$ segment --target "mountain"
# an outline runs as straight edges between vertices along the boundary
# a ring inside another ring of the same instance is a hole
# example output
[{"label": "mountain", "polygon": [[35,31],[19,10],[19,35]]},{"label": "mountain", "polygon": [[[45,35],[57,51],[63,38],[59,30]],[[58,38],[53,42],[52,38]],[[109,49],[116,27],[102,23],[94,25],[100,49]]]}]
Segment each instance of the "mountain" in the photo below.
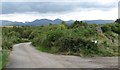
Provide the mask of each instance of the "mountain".
[{"label": "mountain", "polygon": [[64,20],[58,19],[57,19],[53,20],[54,25],[55,24],[58,24],[62,22]]},{"label": "mountain", "polygon": [[39,19],[35,20],[31,22],[27,22],[26,25],[35,26],[48,25],[50,23],[52,23],[52,20],[45,19],[37,20]]},{"label": "mountain", "polygon": [[92,24],[91,23],[95,24],[93,23],[98,24],[102,24],[109,23],[113,23],[115,21],[113,20],[83,20],[84,22]]},{"label": "mountain", "polygon": [[30,22],[27,23],[28,25],[35,26],[48,25],[51,23],[52,24],[58,24],[62,22],[64,20],[58,19],[52,20],[46,19],[42,19],[38,20],[37,18],[37,20]]},{"label": "mountain", "polygon": [[6,20],[0,20],[0,26],[24,26],[24,23],[20,22],[14,22]]},{"label": "mountain", "polygon": [[[50,23],[53,24],[58,24],[62,22],[63,22],[63,20],[59,19],[52,20],[46,19],[41,19],[39,20],[37,19],[31,22],[24,22],[26,23],[18,22],[14,22],[6,20],[0,20],[2,23],[0,26],[36,26],[49,25]],[[67,24],[71,24],[75,21],[71,20],[69,21],[65,21]]]},{"label": "mountain", "polygon": [[[0,22],[3,22],[1,23],[0,24],[0,26],[36,26],[49,25],[50,23],[53,24],[58,24],[62,22],[64,20],[58,19],[53,20],[45,19],[37,19],[31,22],[24,22],[26,23],[20,22],[14,22],[6,20],[0,20]],[[111,23],[115,22],[112,20],[84,20],[82,21],[90,24],[100,24]],[[70,25],[74,23],[74,20],[68,20],[70,21],[65,21],[66,23]]]}]

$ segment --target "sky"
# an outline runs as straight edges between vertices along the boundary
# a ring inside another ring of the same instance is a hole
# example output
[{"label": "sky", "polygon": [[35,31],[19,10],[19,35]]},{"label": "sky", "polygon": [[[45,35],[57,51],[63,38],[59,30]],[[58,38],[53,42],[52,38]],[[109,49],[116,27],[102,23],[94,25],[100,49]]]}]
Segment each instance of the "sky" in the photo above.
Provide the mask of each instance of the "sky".
[{"label": "sky", "polygon": [[98,19],[105,20],[116,20],[118,17],[118,1],[120,0],[74,0],[76,1],[70,0],[59,0],[61,1],[55,0],[24,0],[11,0],[11,2],[8,0],[2,0],[2,2],[0,2],[0,10],[3,10],[0,13],[0,20],[19,21],[18,22],[29,22],[33,21],[37,19],[49,19],[53,20],[58,18],[64,20],[64,21],[73,20],[100,20]]}]

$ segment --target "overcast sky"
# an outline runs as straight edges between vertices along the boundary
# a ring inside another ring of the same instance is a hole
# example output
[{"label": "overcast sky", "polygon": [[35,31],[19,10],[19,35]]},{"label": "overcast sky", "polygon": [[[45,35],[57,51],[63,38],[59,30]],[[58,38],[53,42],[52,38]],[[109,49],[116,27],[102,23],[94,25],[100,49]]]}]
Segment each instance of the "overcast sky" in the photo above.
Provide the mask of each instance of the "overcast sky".
[{"label": "overcast sky", "polygon": [[118,17],[118,0],[77,0],[73,2],[73,0],[60,0],[59,2],[55,0],[51,1],[51,2],[47,0],[43,1],[45,2],[38,0],[40,1],[36,0],[29,0],[29,3],[28,0],[20,0],[22,2],[16,2],[19,0],[13,0],[15,1],[11,0],[12,1],[14,2],[8,2],[8,0],[3,0],[0,4],[2,3],[2,5],[0,9],[1,10],[3,11],[0,14],[0,20],[4,20],[17,21],[21,22],[30,21],[34,21],[36,19],[51,19],[53,20],[59,18],[66,21],[67,20],[95,20],[99,19],[108,20],[116,20]]}]

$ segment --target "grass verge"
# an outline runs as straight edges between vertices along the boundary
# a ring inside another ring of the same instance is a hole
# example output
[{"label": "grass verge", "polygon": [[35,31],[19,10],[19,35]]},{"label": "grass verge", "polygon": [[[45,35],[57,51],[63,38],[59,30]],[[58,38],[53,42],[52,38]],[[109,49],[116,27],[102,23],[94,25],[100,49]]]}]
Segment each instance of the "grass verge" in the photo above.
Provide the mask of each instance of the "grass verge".
[{"label": "grass verge", "polygon": [[0,53],[0,68],[1,70],[4,66],[5,68],[6,63],[8,62],[8,58],[10,51],[8,50],[2,50]]}]

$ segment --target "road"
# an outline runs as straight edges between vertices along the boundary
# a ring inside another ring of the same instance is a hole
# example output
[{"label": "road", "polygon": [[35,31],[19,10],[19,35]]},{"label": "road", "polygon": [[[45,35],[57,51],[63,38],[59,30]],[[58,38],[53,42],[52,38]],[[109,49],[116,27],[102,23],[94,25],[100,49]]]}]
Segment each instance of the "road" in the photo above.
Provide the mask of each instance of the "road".
[{"label": "road", "polygon": [[111,68],[116,68],[118,64],[118,57],[98,57],[86,58],[75,56],[61,55],[57,55],[41,52],[37,50],[29,43],[19,43],[21,44],[17,44],[13,46],[13,50],[10,55],[9,57],[8,64],[7,63],[6,68],[109,68],[113,67]]}]

